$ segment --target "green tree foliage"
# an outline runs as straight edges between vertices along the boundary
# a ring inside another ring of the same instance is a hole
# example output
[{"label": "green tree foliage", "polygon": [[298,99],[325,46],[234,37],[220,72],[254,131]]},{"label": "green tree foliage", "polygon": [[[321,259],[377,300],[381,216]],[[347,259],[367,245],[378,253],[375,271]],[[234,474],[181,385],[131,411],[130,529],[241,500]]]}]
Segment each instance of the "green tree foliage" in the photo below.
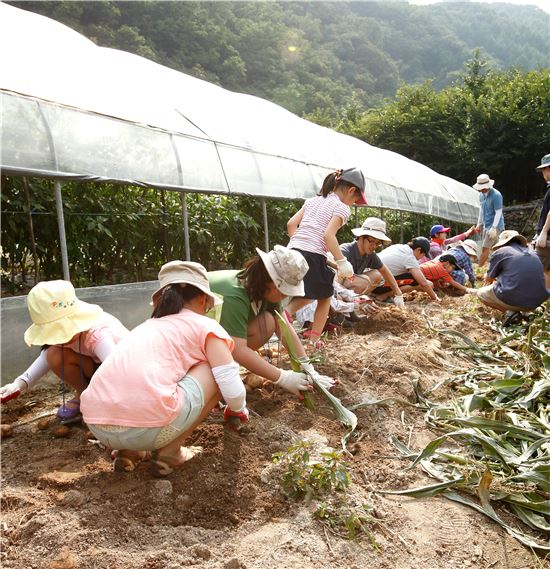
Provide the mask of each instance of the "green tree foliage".
[{"label": "green tree foliage", "polygon": [[[541,195],[543,190],[543,179],[535,171],[535,166],[550,147],[550,131],[547,112],[550,108],[550,68],[527,72],[514,69],[503,71],[492,71],[484,61],[475,56],[469,63],[461,82],[438,92],[430,81],[420,86],[405,86],[399,89],[396,98],[378,109],[372,109],[359,116],[348,130],[369,143],[395,151],[429,166],[435,170],[471,185],[479,172],[486,172],[496,178],[496,186],[502,191],[507,202],[528,200]],[[345,123],[340,116],[339,128]]]},{"label": "green tree foliage", "polygon": [[298,114],[312,113],[317,109],[337,111],[355,101],[368,108],[379,105],[384,97],[393,97],[401,83],[419,84],[431,79],[435,89],[448,86],[456,79],[473,50],[480,49],[495,69],[506,69],[512,66],[526,70],[549,66],[549,16],[534,7],[456,3],[416,6],[401,2],[214,2],[140,1],[132,2],[86,1],[80,2],[51,1],[47,2],[9,2],[19,7],[51,17],[79,31],[100,45],[129,51],[230,89],[259,96],[279,104]]},{"label": "green tree foliage", "polygon": [[[68,182],[63,184],[63,202],[71,278],[76,286],[122,283],[155,279],[161,265],[170,260],[184,257],[184,240],[181,193],[97,183]],[[3,237],[1,255],[5,286],[12,292],[16,292],[26,280],[32,284],[33,260],[28,217],[31,213],[39,267],[39,279],[53,279],[62,277],[56,210],[52,181],[40,179],[29,179],[30,204],[25,197],[22,178],[3,177],[1,199]],[[264,244],[262,205],[256,199],[212,195],[188,194],[186,199],[189,218],[190,244],[193,260],[203,263],[208,269],[238,268]],[[299,203],[271,200],[267,204],[270,244],[287,243],[286,222],[299,207]]]}]

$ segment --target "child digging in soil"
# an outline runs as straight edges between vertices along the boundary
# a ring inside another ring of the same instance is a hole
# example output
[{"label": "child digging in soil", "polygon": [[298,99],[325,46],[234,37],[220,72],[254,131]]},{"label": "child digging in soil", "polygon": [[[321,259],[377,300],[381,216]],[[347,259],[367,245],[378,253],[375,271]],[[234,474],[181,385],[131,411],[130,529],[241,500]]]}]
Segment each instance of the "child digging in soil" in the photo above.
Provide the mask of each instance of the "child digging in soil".
[{"label": "child digging in soil", "polygon": [[340,278],[352,277],[354,273],[352,265],[341,252],[336,236],[337,232],[349,218],[351,204],[366,205],[364,175],[357,167],[333,172],[327,176],[317,197],[308,199],[300,210],[288,221],[287,226],[290,237],[288,247],[297,250],[307,261],[309,269],[304,278],[305,293],[301,296],[295,296],[286,307],[291,316],[313,300],[318,300],[311,329],[304,333],[304,337],[309,338],[317,348],[323,347],[320,338],[328,316],[331,298],[334,291],[333,284],[335,273],[327,264],[327,253],[331,252],[338,267],[338,274]]},{"label": "child digging in soil", "polygon": [[80,396],[87,387],[94,373],[128,331],[119,320],[104,311],[100,306],[83,302],[78,299],[71,283],[64,280],[39,282],[28,294],[27,304],[33,323],[25,332],[24,339],[28,345],[43,345],[41,353],[26,371],[0,390],[1,402],[4,403],[31,389],[50,369],[60,378],[63,384],[67,384],[76,391],[77,396],[66,402],[57,410],[57,417],[63,423],[71,423],[81,420],[80,407]]},{"label": "child digging in soil", "polygon": [[225,330],[213,319],[206,316],[207,311],[223,302],[211,292],[205,267],[195,262],[173,261],[162,266],[159,275],[160,287],[152,296],[154,309],[151,318],[132,330],[98,371],[82,397],[82,413],[90,431],[104,444],[113,449],[119,449],[114,458],[114,471],[130,471],[153,450],[150,471],[156,477],[166,476],[182,465],[195,454],[197,449],[182,446],[189,435],[223,397],[227,405],[224,411],[224,420],[236,417],[243,423],[248,421],[245,389],[232,355],[234,342]]},{"label": "child digging in soil", "polygon": [[257,351],[275,334],[282,338],[274,312],[283,313],[281,302],[288,296],[301,296],[304,292],[303,278],[308,270],[308,265],[300,253],[277,244],[268,254],[257,248],[258,254],[246,262],[243,270],[229,270],[213,271],[208,274],[211,289],[224,298],[219,322],[231,336],[236,345],[232,355],[238,363],[253,373],[270,381],[294,395],[313,388],[311,382],[312,376],[326,388],[330,389],[334,384],[334,379],[318,374],[308,359],[303,346],[293,327],[289,327],[294,350],[300,359],[302,372],[280,369],[261,357]]}]

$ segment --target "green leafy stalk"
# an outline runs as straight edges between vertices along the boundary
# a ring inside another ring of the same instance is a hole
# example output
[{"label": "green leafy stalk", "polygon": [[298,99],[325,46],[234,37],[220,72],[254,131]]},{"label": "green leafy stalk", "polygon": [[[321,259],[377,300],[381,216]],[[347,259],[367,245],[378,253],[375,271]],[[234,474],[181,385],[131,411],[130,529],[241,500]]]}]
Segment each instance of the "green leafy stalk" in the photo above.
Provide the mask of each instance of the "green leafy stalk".
[{"label": "green leafy stalk", "polygon": [[[309,375],[315,388],[324,395],[329,402],[338,420],[350,429],[342,439],[342,445],[344,450],[348,439],[357,426],[357,416],[343,405],[339,399],[330,393],[327,389],[320,385],[314,377]],[[301,366],[299,359],[294,347],[293,336],[290,330],[290,324],[282,315],[275,311],[283,339],[285,345],[288,351],[291,361],[291,366],[294,371],[301,371],[305,373]]]}]

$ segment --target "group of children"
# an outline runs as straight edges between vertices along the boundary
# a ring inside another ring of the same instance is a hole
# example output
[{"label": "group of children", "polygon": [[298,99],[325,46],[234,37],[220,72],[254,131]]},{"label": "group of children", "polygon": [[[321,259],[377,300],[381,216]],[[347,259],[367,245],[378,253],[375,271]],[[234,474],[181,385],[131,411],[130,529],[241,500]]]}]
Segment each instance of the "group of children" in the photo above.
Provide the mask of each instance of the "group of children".
[{"label": "group of children", "polygon": [[[302,334],[305,342],[321,349],[321,338],[336,291],[352,313],[358,302],[367,310],[375,310],[377,303],[391,297],[398,307],[404,307],[403,293],[416,287],[438,301],[437,287],[451,286],[462,292],[476,291],[463,283],[476,284],[471,260],[477,260],[477,244],[468,238],[477,229],[473,226],[465,233],[449,239],[449,228],[439,225],[432,227],[430,240],[420,236],[405,244],[390,245],[377,254],[375,249],[390,242],[383,219],[367,218],[360,228],[353,229],[354,242],[339,245],[336,235],[351,214],[350,205],[366,205],[364,175],[358,168],[335,171],[326,177],[319,195],[306,201],[288,223],[289,242],[286,247],[278,245],[268,252],[260,251],[239,270],[207,271],[201,264],[174,260],[164,265],[159,272],[159,288],[152,296],[152,317],[130,331],[99,307],[80,301],[68,281],[39,282],[29,293],[27,303],[33,323],[25,334],[26,344],[43,346],[40,355],[24,373],[0,390],[2,404],[26,392],[50,369],[77,394],[61,406],[56,415],[64,423],[83,419],[97,439],[110,449],[116,471],[131,471],[138,462],[148,458],[152,475],[165,476],[194,456],[195,449],[183,445],[192,431],[223,398],[225,421],[248,422],[246,394],[239,372],[241,366],[295,395],[313,388],[313,378],[327,389],[334,387],[334,379],[319,374],[309,360],[303,342],[293,326],[288,326],[291,348],[299,357],[301,371],[280,369],[257,352],[276,333],[284,342],[275,311],[292,321],[296,314],[315,303],[310,317],[311,327]],[[524,237],[503,235],[495,248],[507,245],[514,250],[489,270],[490,278],[499,279],[499,270],[515,256],[523,254]],[[513,307],[529,308],[520,302]],[[215,311],[219,322],[210,316]]]}]

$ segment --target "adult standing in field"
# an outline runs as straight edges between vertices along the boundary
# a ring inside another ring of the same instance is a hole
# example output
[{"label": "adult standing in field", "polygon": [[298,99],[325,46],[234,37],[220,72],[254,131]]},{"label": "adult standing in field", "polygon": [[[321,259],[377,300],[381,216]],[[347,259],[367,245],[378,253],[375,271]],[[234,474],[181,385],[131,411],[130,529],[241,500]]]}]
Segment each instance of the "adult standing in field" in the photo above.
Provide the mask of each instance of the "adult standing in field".
[{"label": "adult standing in field", "polygon": [[535,251],[542,263],[545,274],[546,287],[550,290],[550,241],[549,237],[550,229],[550,154],[547,154],[541,158],[541,163],[536,169],[542,173],[547,185],[547,190],[543,200],[542,208],[536,229],[536,233],[533,239],[533,243],[535,247]]},{"label": "adult standing in field", "polygon": [[330,307],[331,298],[334,293],[334,272],[327,264],[328,252],[332,254],[337,266],[338,273],[341,278],[353,276],[353,268],[341,251],[336,235],[338,231],[347,221],[351,213],[350,205],[366,205],[365,190],[365,177],[359,168],[349,168],[331,173],[325,178],[321,189],[316,197],[307,199],[302,207],[286,224],[290,238],[288,247],[299,252],[305,259],[309,267],[304,279],[304,294],[295,295],[286,308],[291,315],[316,299],[317,305],[311,329],[304,333],[304,337],[309,338],[316,348],[321,348],[323,344],[320,338],[326,323]]},{"label": "adult standing in field", "polygon": [[[383,250],[378,256],[394,277],[398,285],[400,280],[415,281],[415,285],[420,290],[427,293],[432,300],[438,301],[440,300],[433,289],[433,283],[426,279],[420,268],[419,259],[429,254],[430,246],[429,240],[424,237],[420,236],[415,238],[407,244],[395,244]],[[383,301],[395,294],[391,287],[385,283],[373,289],[372,294],[377,300]]]},{"label": "adult standing in field", "polygon": [[296,395],[301,391],[312,389],[310,376],[314,375],[325,387],[330,388],[335,383],[332,379],[318,374],[308,360],[304,348],[293,327],[289,326],[294,349],[300,358],[303,373],[278,368],[261,357],[257,351],[261,347],[271,338],[274,333],[281,337],[279,328],[274,312],[284,313],[281,303],[287,296],[301,296],[305,293],[303,279],[308,270],[307,262],[300,253],[277,244],[268,254],[256,248],[258,254],[246,262],[242,270],[225,270],[209,272],[208,277],[211,290],[224,298],[221,310],[220,323],[232,338],[235,344],[233,355],[234,360],[248,370],[273,382],[284,389]]},{"label": "adult standing in field", "polygon": [[485,278],[485,286],[478,290],[478,296],[483,303],[502,312],[507,312],[506,325],[511,324],[521,318],[523,312],[529,312],[542,304],[549,297],[549,291],[546,289],[542,264],[536,254],[528,249],[526,238],[514,230],[507,230],[502,232],[499,239],[493,248],[494,252],[490,260],[489,269]]},{"label": "adult standing in field", "polygon": [[480,267],[484,265],[488,258],[491,249],[498,240],[500,234],[505,228],[503,213],[503,199],[501,194],[494,186],[494,180],[490,179],[489,174],[480,174],[477,178],[476,182],[472,187],[479,192],[480,202],[480,209],[477,226],[478,231],[483,231],[482,238],[482,250],[479,262]]},{"label": "adult standing in field", "polygon": [[343,287],[350,290],[359,295],[367,295],[384,281],[390,287],[394,294],[394,303],[399,307],[404,307],[403,295],[392,273],[382,261],[376,251],[378,247],[391,244],[391,240],[386,234],[386,223],[381,219],[374,217],[368,217],[363,223],[361,227],[352,229],[355,240],[341,245],[339,249],[352,266],[354,271],[354,276],[344,278],[341,283]]}]

